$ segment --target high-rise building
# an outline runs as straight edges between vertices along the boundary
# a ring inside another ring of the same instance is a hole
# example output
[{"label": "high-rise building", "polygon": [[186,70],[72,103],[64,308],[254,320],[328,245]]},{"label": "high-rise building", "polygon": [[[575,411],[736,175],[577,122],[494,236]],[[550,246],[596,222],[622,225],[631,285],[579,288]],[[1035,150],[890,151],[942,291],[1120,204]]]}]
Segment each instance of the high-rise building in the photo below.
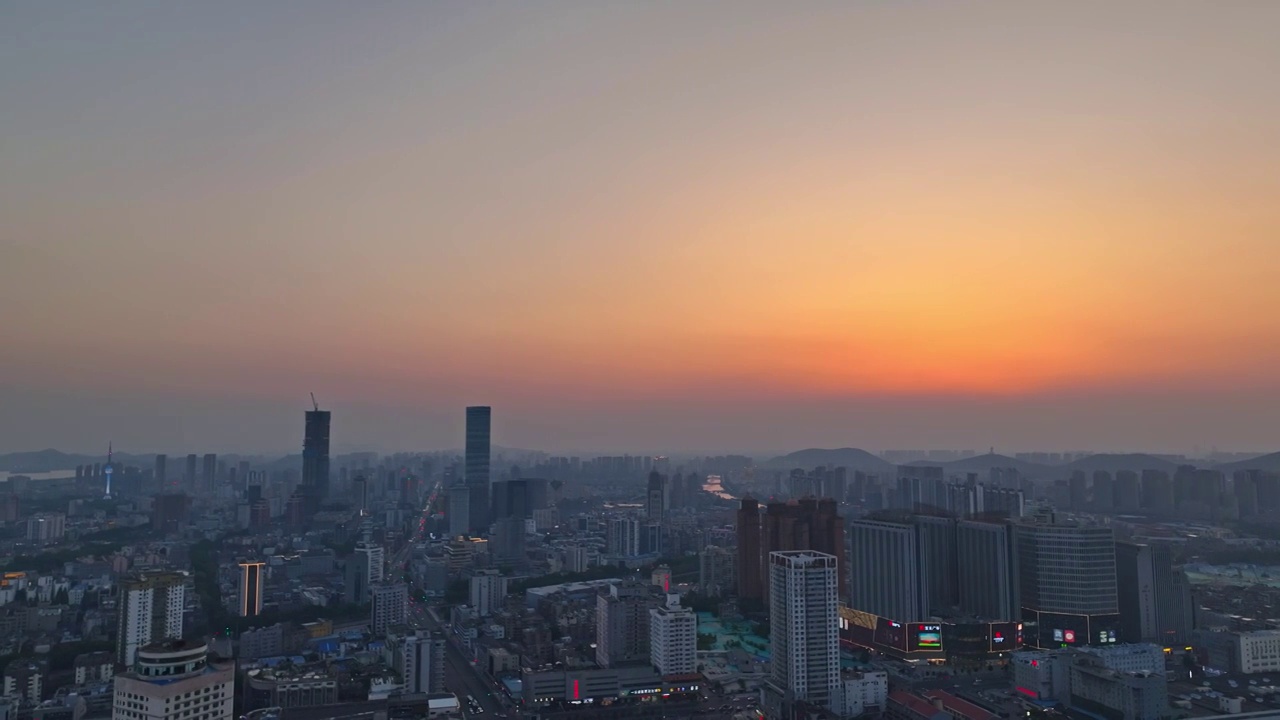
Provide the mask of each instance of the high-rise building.
[{"label": "high-rise building", "polygon": [[206,493],[211,493],[217,491],[217,456],[213,453],[208,453],[203,456],[201,479],[201,490]]},{"label": "high-rise building", "polygon": [[736,533],[737,539],[736,562],[737,590],[739,598],[762,601],[764,589],[761,572],[763,567],[760,561],[761,541],[761,522],[758,502],[748,494],[741,500],[736,519]]},{"label": "high-rise building", "polygon": [[902,623],[924,620],[929,617],[929,596],[918,527],[913,524],[871,520],[858,520],[850,524],[852,566],[855,573],[850,588],[850,608]]},{"label": "high-rise building", "polygon": [[138,648],[136,665],[114,677],[113,720],[230,720],[233,716],[234,686],[234,669],[232,664],[220,665],[208,661],[205,643],[167,641]]},{"label": "high-rise building", "polygon": [[331,412],[317,409],[305,412],[302,480],[303,487],[308,498],[317,505],[328,498],[330,481],[330,440]]},{"label": "high-rise building", "polygon": [[[761,519],[760,546],[761,578],[767,577],[768,557],[773,551],[812,550],[837,557],[842,586],[847,579],[845,564],[844,520],[837,514],[837,505],[834,499],[808,497],[783,503],[770,503]],[[766,603],[770,601],[770,596],[766,592],[761,599]]]},{"label": "high-rise building", "polygon": [[197,477],[197,470],[198,456],[193,453],[187,455],[185,465],[183,480],[183,488],[188,492],[193,492],[198,490]]},{"label": "high-rise building", "polygon": [[187,574],[178,572],[141,572],[121,580],[117,611],[117,658],[122,667],[132,667],[137,655],[138,648],[149,643],[182,638]]},{"label": "high-rise building", "polygon": [[384,637],[390,627],[404,624],[407,618],[408,600],[408,590],[406,585],[402,583],[387,582],[374,584],[371,590],[372,603],[371,608],[371,630],[374,637],[379,638]]},{"label": "high-rise building", "polygon": [[444,691],[445,638],[439,633],[432,633],[422,630],[416,630],[410,634],[394,638],[396,654],[395,661],[396,669],[400,672],[404,690],[408,694],[440,693]]},{"label": "high-rise building", "polygon": [[[4,698],[11,700],[19,700],[33,706],[41,703],[46,676],[48,675],[48,667],[46,661],[20,657],[10,661],[4,668],[3,687]],[[6,702],[3,709],[10,710]]]},{"label": "high-rise building", "polygon": [[650,660],[650,609],[657,607],[660,591],[655,586],[629,581],[609,585],[597,593],[597,618],[596,662],[600,667],[606,668],[622,663]]},{"label": "high-rise building", "polygon": [[1128,643],[1156,643],[1167,647],[1191,642],[1193,608],[1189,584],[1182,568],[1174,564],[1172,548],[1165,543],[1151,545],[1129,542],[1116,542],[1117,589],[1120,618],[1120,641]]},{"label": "high-rise building", "polygon": [[915,515],[913,521],[917,528],[928,595],[928,610],[933,615],[950,615],[958,603],[958,571],[956,541],[956,522],[953,518],[928,515]]},{"label": "high-rise building", "polygon": [[35,513],[27,519],[26,528],[26,540],[39,545],[51,545],[61,543],[65,537],[66,519],[65,514],[57,512]]},{"label": "high-rise building", "polygon": [[496,570],[479,570],[469,580],[470,598],[470,605],[479,617],[487,617],[500,610],[504,605],[507,592],[507,578]]},{"label": "high-rise building", "polygon": [[964,520],[958,522],[956,528],[956,552],[959,606],[963,614],[989,620],[1013,621],[1021,617],[1017,594],[1018,586],[1011,524],[1004,522],[988,522]]},{"label": "high-rise building", "polygon": [[158,454],[155,456],[153,476],[155,486],[157,492],[163,492],[168,489],[167,466],[167,456],[164,454]]},{"label": "high-rise building", "polygon": [[372,586],[383,581],[385,576],[385,549],[366,537],[356,544],[355,551],[347,560],[346,585],[345,599],[348,603],[361,604],[368,602]]},{"label": "high-rise building", "polygon": [[1052,518],[1043,518],[1014,525],[1022,620],[1025,626],[1024,637],[1028,645],[1040,648],[1104,644],[1118,642],[1119,622],[1115,542],[1111,528]]},{"label": "high-rise building", "polygon": [[895,506],[914,512],[924,510],[945,508],[947,500],[943,468],[936,466],[922,466],[902,465],[897,468],[897,501]]},{"label": "high-rise building", "polygon": [[490,491],[491,435],[491,408],[487,406],[471,406],[466,408],[465,452],[465,481],[470,490],[470,531],[475,534],[482,534],[488,529],[489,521],[488,515]]},{"label": "high-rise building", "polygon": [[664,606],[650,609],[650,661],[657,672],[664,677],[686,675],[696,673],[697,618],[692,609],[681,607],[679,595],[668,594]]},{"label": "high-rise building", "polygon": [[243,617],[254,617],[260,615],[262,611],[262,601],[263,591],[262,587],[264,563],[260,561],[243,561],[238,564],[241,571],[239,589],[239,614]]},{"label": "high-rise building", "polygon": [[609,519],[607,527],[606,542],[606,553],[611,556],[624,557],[637,557],[643,554],[642,549],[642,523],[638,518],[630,517],[615,517]]},{"label": "high-rise building", "polygon": [[669,486],[667,476],[653,470],[648,477],[646,500],[646,516],[648,521],[654,523],[661,523],[669,506]]},{"label": "high-rise building", "polygon": [[699,593],[710,598],[730,594],[736,585],[735,571],[736,565],[735,552],[728,548],[711,545],[704,548],[700,554],[699,575]]},{"label": "high-rise building", "polygon": [[519,479],[493,482],[493,510],[491,515],[494,531],[491,548],[495,560],[504,565],[522,565],[526,559],[525,554],[526,520],[531,514],[527,481]]},{"label": "high-rise building", "polygon": [[447,489],[449,533],[451,537],[470,536],[471,532],[471,519],[470,515],[471,495],[471,490],[467,485],[459,483]]},{"label": "high-rise building", "polygon": [[806,550],[773,552],[770,556],[771,657],[770,672],[764,691],[765,717],[776,718],[791,717],[796,703],[802,702],[828,709],[839,703],[840,667],[837,608],[838,600],[838,559],[833,555]]}]

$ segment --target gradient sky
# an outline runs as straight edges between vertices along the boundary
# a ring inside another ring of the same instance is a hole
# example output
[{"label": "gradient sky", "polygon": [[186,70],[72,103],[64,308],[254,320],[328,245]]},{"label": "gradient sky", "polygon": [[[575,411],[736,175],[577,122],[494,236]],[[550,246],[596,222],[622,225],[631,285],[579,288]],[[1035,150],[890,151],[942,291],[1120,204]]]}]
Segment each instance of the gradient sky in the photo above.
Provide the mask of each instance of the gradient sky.
[{"label": "gradient sky", "polygon": [[1274,2],[538,2],[0,3],[0,451],[47,447],[182,451],[297,450],[308,391],[333,411],[337,448],[420,449],[460,446],[464,404],[494,404],[495,443],[552,450],[779,451],[811,446],[1125,450],[1272,449],[1280,445],[1280,3]]}]

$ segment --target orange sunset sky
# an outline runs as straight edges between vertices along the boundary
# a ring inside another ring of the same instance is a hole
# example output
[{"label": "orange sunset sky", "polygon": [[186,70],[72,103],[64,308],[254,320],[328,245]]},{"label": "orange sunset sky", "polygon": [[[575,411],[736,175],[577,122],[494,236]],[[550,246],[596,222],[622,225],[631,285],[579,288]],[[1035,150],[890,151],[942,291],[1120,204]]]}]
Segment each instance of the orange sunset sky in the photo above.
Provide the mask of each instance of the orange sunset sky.
[{"label": "orange sunset sky", "polygon": [[335,448],[423,449],[459,446],[463,404],[495,405],[495,443],[552,450],[777,452],[812,446],[1129,450],[1276,449],[1280,382],[1280,2],[929,3],[551,2],[521,3],[0,3],[0,451],[120,445],[134,451],[294,451],[311,390],[333,411]]}]

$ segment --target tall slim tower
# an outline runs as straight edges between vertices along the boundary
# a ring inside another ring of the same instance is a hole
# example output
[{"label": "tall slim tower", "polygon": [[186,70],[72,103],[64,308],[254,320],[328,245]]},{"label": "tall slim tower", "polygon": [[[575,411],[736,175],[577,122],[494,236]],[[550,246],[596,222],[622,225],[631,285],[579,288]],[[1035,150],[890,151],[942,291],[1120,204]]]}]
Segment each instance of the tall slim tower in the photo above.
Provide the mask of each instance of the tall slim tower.
[{"label": "tall slim tower", "polygon": [[837,609],[839,561],[835,556],[810,550],[772,552],[769,557],[769,579],[771,618],[771,668],[765,691],[766,716],[771,717],[790,717],[795,704],[801,701],[828,709],[839,706],[840,668]]},{"label": "tall slim tower", "polygon": [[154,473],[154,481],[158,492],[165,492],[167,489],[167,455],[163,454],[157,454],[155,458]]},{"label": "tall slim tower", "polygon": [[239,595],[240,599],[240,616],[245,617],[254,617],[260,615],[262,611],[262,571],[265,563],[259,561],[241,561],[239,565],[241,572]]},{"label": "tall slim tower", "polygon": [[111,483],[114,470],[114,466],[112,460],[112,445],[109,441],[109,447],[107,461],[103,468],[103,472],[106,484],[105,491],[105,499],[111,500]]},{"label": "tall slim tower", "polygon": [[466,408],[465,453],[465,481],[470,491],[470,528],[473,533],[481,533],[485,531],[489,523],[490,481],[490,466],[491,408],[487,406],[471,406]]},{"label": "tall slim tower", "polygon": [[318,504],[328,498],[329,488],[330,458],[330,429],[331,415],[330,411],[323,411],[313,404],[314,409],[305,413],[303,456],[302,485],[306,495]]}]

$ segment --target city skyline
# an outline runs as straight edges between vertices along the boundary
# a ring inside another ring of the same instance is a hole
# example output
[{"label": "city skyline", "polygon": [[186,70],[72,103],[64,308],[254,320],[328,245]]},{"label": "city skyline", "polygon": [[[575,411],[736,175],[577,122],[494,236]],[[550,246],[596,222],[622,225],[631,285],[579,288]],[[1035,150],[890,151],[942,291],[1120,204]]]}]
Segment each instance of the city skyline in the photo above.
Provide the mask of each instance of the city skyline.
[{"label": "city skyline", "polygon": [[1277,4],[1177,2],[1042,6],[997,1],[981,8],[840,3],[669,6],[548,4],[529,6],[398,4],[356,9],[339,3],[198,6],[8,4],[0,13],[0,148],[0,304],[9,309],[0,359],[0,452],[58,448],[214,446],[256,453],[295,449],[298,400],[313,390],[335,414],[334,448],[389,450],[455,444],[458,408],[479,400],[502,409],[493,437],[502,445],[559,451],[782,452],[808,447],[1087,448],[1103,451],[1275,450],[1270,410],[1280,401],[1280,292],[1267,273],[1280,262],[1275,90]]}]

